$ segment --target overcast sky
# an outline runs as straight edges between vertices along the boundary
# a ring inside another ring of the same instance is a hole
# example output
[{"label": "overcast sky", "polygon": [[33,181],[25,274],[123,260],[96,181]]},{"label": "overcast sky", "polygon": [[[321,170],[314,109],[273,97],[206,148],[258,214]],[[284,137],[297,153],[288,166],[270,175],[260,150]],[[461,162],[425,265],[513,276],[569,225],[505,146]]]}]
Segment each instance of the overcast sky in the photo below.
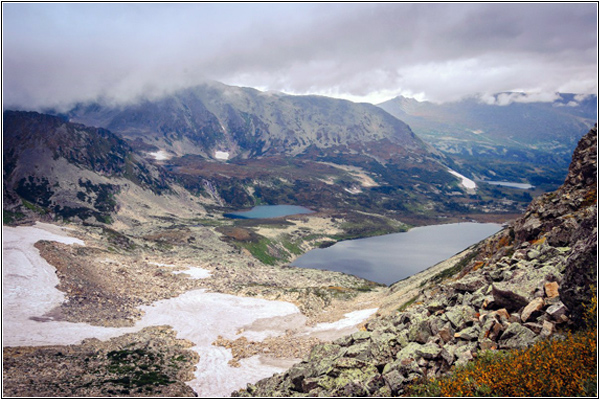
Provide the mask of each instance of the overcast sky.
[{"label": "overcast sky", "polygon": [[130,101],[141,96],[155,96],[208,80],[217,80],[227,84],[298,94],[317,94],[378,103],[401,94],[422,100],[449,101],[476,94],[482,96],[505,91],[523,91],[535,93],[536,99],[550,100],[555,92],[598,93],[598,12],[596,3],[503,3],[380,4],[258,3],[250,4],[168,3],[130,4],[100,3],[3,3],[2,23],[3,57],[3,103],[5,108],[39,109],[43,107],[68,107],[75,102],[102,99],[106,101]]}]

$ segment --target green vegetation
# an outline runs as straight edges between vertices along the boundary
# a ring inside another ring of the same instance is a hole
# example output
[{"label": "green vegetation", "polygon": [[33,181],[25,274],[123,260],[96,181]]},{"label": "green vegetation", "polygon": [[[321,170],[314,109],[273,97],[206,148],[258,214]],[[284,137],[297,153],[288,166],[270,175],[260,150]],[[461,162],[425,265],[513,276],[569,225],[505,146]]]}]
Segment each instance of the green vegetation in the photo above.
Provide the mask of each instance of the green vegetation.
[{"label": "green vegetation", "polygon": [[19,212],[14,212],[7,210],[3,210],[3,224],[5,224],[9,225],[14,223],[18,220],[26,216],[23,213]]},{"label": "green vegetation", "polygon": [[417,301],[420,296],[420,295],[417,294],[417,295],[410,299],[399,307],[398,310],[398,312],[402,312],[404,311],[413,304]]},{"label": "green vegetation", "polygon": [[[128,349],[112,351],[106,354],[110,363],[106,368],[108,373],[119,375],[116,377],[112,377],[101,382],[100,385],[111,383],[125,388],[119,391],[122,394],[129,394],[129,389],[145,387],[147,391],[151,390],[152,386],[165,386],[175,382],[167,375],[161,371],[163,362],[162,356],[143,349]],[[184,361],[186,357],[179,355],[183,358],[173,358],[173,361]]]},{"label": "green vegetation", "polygon": [[128,251],[134,250],[137,246],[133,241],[126,236],[115,230],[107,227],[103,227],[102,229],[104,237],[106,238],[108,242],[117,248]]},{"label": "green vegetation", "polygon": [[44,215],[48,212],[43,208],[41,207],[31,203],[24,199],[22,199],[22,203],[24,207],[40,215]]},{"label": "green vegetation", "polygon": [[266,238],[262,238],[255,242],[234,242],[238,245],[246,249],[256,258],[263,263],[267,265],[276,265],[280,260],[277,254],[273,255],[274,251],[270,240]]},{"label": "green vegetation", "polygon": [[303,250],[299,247],[299,242],[293,241],[288,237],[286,236],[281,242],[282,246],[291,254],[298,256],[299,256],[303,254]]},{"label": "green vegetation", "polygon": [[408,230],[409,226],[388,218],[382,216],[368,215],[360,213],[349,213],[343,217],[347,222],[342,223],[340,227],[344,232],[343,234],[332,237],[337,241],[347,240],[377,236],[393,233],[404,232]]}]

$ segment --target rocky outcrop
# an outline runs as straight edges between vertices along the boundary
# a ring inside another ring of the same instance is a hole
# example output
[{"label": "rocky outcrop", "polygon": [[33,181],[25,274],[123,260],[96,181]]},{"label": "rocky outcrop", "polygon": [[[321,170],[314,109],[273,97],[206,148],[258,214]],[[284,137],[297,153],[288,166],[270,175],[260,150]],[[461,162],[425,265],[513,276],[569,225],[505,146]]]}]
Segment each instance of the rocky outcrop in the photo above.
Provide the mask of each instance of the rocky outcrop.
[{"label": "rocky outcrop", "polygon": [[553,193],[549,193],[531,203],[524,216],[514,224],[514,234],[518,242],[543,238],[551,245],[556,247],[565,246],[573,248],[568,255],[560,298],[571,311],[571,317],[577,325],[582,325],[583,305],[590,297],[593,286],[597,285],[597,127],[594,127],[587,135],[582,138],[574,152],[568,175],[563,186]]},{"label": "rocky outcrop", "polygon": [[373,320],[361,331],[333,342],[316,345],[308,357],[286,372],[261,381],[232,394],[236,396],[395,396],[404,394],[408,384],[421,377],[429,378],[445,373],[454,365],[459,365],[473,359],[479,351],[525,348],[540,340],[579,326],[582,322],[583,304],[589,302],[591,286],[596,284],[597,228],[595,224],[597,217],[596,155],[597,131],[595,127],[581,141],[573,158],[568,178],[560,189],[533,202],[524,216],[501,232],[481,244],[465,259],[469,260],[457,274],[441,282],[435,276],[423,288],[417,301],[405,311]]}]

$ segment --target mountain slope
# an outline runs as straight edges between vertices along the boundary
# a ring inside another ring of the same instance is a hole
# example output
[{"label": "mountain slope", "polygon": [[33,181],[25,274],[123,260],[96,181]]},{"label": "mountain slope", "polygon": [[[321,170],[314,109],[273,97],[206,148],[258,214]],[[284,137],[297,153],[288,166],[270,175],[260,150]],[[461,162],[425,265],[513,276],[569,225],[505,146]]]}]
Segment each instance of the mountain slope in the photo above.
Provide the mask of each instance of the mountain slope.
[{"label": "mountain slope", "polygon": [[421,102],[401,96],[380,104],[381,108],[408,123],[421,138],[439,150],[452,156],[464,166],[464,171],[470,170],[473,177],[489,180],[517,180],[532,178],[544,181],[538,176],[560,182],[568,166],[570,158],[579,138],[597,121],[597,96],[582,97],[571,94],[560,94],[555,102],[514,102],[502,106],[502,99],[523,100],[527,95],[518,93],[502,93],[494,96],[494,104],[487,104],[475,98],[471,98],[456,102],[437,104],[429,102]]},{"label": "mountain slope", "polygon": [[147,100],[131,105],[120,107],[107,107],[96,104],[79,106],[68,114],[71,119],[88,125],[105,127],[132,140],[138,140],[157,149],[161,148],[177,155],[197,154],[214,159],[217,151],[229,153],[230,158],[237,156],[244,158],[266,155],[298,155],[312,146],[319,148],[344,148],[348,150],[368,153],[367,149],[372,143],[379,151],[373,151],[372,156],[386,158],[394,157],[393,151],[406,153],[425,154],[427,147],[415,136],[407,125],[374,106],[317,96],[293,96],[277,93],[261,92],[255,89],[232,87],[217,83],[210,83],[179,91],[172,95],[156,100]]},{"label": "mountain slope", "polygon": [[[236,396],[400,396],[419,378],[431,378],[445,373],[454,365],[460,365],[474,358],[479,351],[526,348],[539,341],[583,325],[583,308],[591,302],[597,282],[597,130],[595,126],[580,142],[573,156],[567,179],[558,191],[547,194],[533,202],[524,215],[504,230],[469,249],[466,254],[455,258],[453,266],[434,274],[424,271],[410,293],[407,282],[401,281],[391,287],[388,295],[393,309],[387,316],[375,318],[366,325],[364,330],[330,343],[315,346],[307,358],[286,372],[264,380],[232,394]],[[393,302],[410,294],[415,296],[403,304]]]},{"label": "mountain slope", "polygon": [[40,214],[50,218],[70,219],[74,217],[109,223],[121,206],[116,197],[134,187],[157,196],[174,193],[172,184],[161,169],[141,159],[123,139],[104,129],[87,127],[79,124],[70,123],[59,117],[31,112],[5,111],[3,115],[3,190],[5,214],[9,219],[27,214]]},{"label": "mountain slope", "polygon": [[[165,155],[160,163],[192,192],[213,197],[221,204],[238,208],[264,204],[301,204],[324,208],[347,209],[383,213],[399,211],[402,218],[409,218],[417,214],[435,219],[441,214],[455,216],[457,212],[467,210],[465,204],[476,201],[468,198],[458,179],[449,173],[447,167],[452,161],[414,135],[408,125],[375,106],[319,96],[296,96],[228,86],[214,82],[182,90],[159,99],[140,101],[134,104],[111,107],[99,104],[80,105],[67,114],[71,120],[95,126],[102,126],[126,138],[138,152],[151,159],[159,152]],[[366,174],[369,185],[355,174],[349,174],[349,170]]]}]

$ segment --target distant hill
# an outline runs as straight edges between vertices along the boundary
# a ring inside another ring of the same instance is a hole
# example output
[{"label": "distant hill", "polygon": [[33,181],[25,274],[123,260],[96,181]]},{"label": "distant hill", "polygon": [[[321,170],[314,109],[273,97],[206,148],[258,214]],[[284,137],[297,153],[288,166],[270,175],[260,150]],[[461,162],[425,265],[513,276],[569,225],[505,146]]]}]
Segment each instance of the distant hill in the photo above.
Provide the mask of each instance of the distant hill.
[{"label": "distant hill", "polygon": [[[400,96],[378,105],[383,109],[409,124],[417,135],[440,151],[453,156],[465,166],[463,172],[470,170],[473,176],[485,179],[517,179],[513,163],[528,163],[552,169],[546,171],[549,177],[555,176],[558,184],[568,166],[571,155],[578,141],[597,121],[597,96],[584,97],[573,94],[560,94],[555,102],[512,102],[506,105],[496,105],[504,99],[523,99],[526,95],[517,93],[502,93],[495,95],[495,105],[486,104],[474,98],[439,104],[418,101]],[[524,165],[520,170],[527,170]]]}]

